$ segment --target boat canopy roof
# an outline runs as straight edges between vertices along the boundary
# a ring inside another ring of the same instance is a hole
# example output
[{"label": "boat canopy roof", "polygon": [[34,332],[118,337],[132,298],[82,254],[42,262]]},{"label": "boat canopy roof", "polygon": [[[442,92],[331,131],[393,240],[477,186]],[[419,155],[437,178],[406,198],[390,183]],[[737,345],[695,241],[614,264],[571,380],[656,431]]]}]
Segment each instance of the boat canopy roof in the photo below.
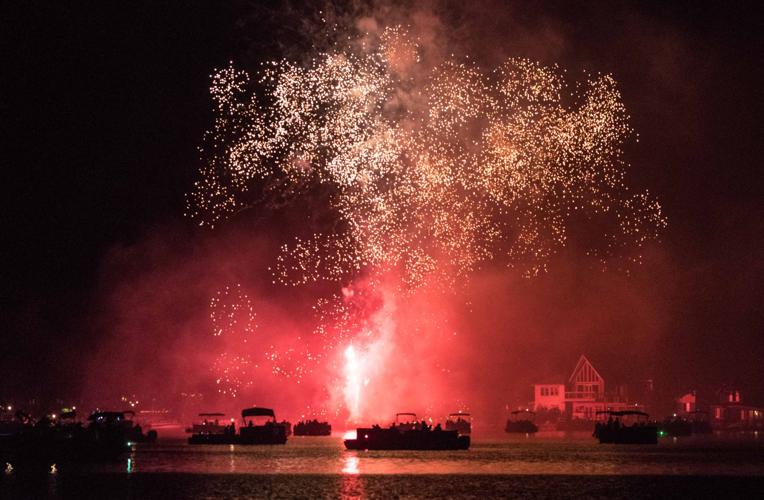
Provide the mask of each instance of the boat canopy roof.
[{"label": "boat canopy roof", "polygon": [[534,414],[535,416],[535,412],[526,409],[524,410],[516,410],[511,412],[512,415],[522,414],[525,413],[530,414]]},{"label": "boat canopy roof", "polygon": [[451,413],[447,416],[452,417],[469,417],[472,415],[469,413]]},{"label": "boat canopy roof", "polygon": [[649,417],[649,414],[645,412],[634,410],[615,411],[607,410],[597,411],[596,414],[608,414],[612,416],[627,416],[632,415]]},{"label": "boat canopy roof", "polygon": [[248,417],[261,416],[267,416],[275,418],[275,414],[273,410],[268,408],[253,407],[242,410],[242,418]]},{"label": "boat canopy roof", "polygon": [[198,416],[201,417],[216,417],[225,416],[225,413],[214,412],[212,413],[199,413]]}]

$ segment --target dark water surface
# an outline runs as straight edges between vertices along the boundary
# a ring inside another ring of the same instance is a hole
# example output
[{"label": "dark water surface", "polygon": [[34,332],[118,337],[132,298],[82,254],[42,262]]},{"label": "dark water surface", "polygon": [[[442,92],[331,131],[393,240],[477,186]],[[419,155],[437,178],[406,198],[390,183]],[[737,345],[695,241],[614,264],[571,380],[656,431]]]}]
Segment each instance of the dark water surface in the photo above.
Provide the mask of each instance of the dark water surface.
[{"label": "dark water surface", "polygon": [[343,449],[340,438],[291,438],[286,446],[191,446],[182,441],[161,441],[154,445],[137,445],[125,459],[115,463],[70,467],[61,464],[46,470],[32,470],[6,463],[0,479],[0,498],[113,498],[117,499],[230,498],[551,498],[555,497],[652,498],[764,496],[764,448],[757,436],[731,440],[714,438],[663,441],[657,446],[599,445],[590,438],[574,439],[549,438],[545,437],[476,441],[470,450],[447,452],[350,452]]}]

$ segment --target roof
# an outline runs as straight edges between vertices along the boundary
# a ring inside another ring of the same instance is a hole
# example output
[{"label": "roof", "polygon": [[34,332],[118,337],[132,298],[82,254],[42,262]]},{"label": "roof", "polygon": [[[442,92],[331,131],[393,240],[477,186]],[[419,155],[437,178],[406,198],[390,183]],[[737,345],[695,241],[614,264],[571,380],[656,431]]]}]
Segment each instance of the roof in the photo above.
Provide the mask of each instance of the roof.
[{"label": "roof", "polygon": [[582,368],[583,366],[588,365],[597,376],[604,381],[604,377],[595,369],[593,365],[583,353],[579,358],[579,359],[575,367],[568,380],[569,382],[573,382],[576,375]]},{"label": "roof", "polygon": [[257,407],[253,407],[242,410],[242,418],[248,417],[259,416],[267,416],[275,418],[275,414],[273,410],[268,408]]}]

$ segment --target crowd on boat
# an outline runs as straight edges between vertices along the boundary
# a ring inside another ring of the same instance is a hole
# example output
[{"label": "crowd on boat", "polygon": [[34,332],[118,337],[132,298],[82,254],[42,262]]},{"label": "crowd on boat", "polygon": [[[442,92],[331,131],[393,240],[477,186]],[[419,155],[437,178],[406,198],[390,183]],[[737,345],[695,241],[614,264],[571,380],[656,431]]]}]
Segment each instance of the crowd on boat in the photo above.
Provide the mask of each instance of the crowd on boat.
[{"label": "crowd on boat", "polygon": [[611,415],[606,422],[596,422],[595,425],[594,435],[595,437],[600,433],[604,431],[618,431],[625,428],[632,427],[643,427],[648,424],[644,421],[636,421],[629,424],[621,421],[621,419],[617,417],[614,419]]},{"label": "crowd on boat", "polygon": [[607,415],[607,421],[600,421],[595,424],[593,435],[601,443],[630,444],[657,444],[658,440],[658,430],[657,425],[653,422],[649,421],[649,414],[639,411],[599,411],[597,415]]},{"label": "crowd on boat", "polygon": [[295,436],[326,436],[331,435],[331,426],[327,421],[321,422],[316,419],[304,421],[298,422],[294,427],[293,431]]},{"label": "crowd on boat", "polygon": [[424,420],[417,419],[414,413],[398,413],[394,422],[384,429],[381,425],[375,424],[368,428],[356,428],[355,437],[345,439],[344,443],[347,449],[362,450],[451,450],[468,449],[470,445],[470,436],[462,434],[456,430],[444,430],[440,423],[433,425]]}]

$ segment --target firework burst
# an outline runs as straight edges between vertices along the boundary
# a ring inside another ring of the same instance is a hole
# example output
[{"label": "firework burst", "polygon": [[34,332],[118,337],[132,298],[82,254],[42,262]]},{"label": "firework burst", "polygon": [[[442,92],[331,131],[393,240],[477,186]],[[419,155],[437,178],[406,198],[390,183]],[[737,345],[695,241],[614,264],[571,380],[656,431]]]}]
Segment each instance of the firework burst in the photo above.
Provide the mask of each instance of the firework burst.
[{"label": "firework burst", "polygon": [[[424,286],[448,290],[486,262],[500,261],[530,276],[546,270],[550,257],[565,247],[581,219],[600,229],[587,251],[603,263],[639,261],[639,250],[667,226],[659,204],[646,193],[631,193],[625,184],[624,144],[634,135],[615,79],[608,75],[589,76],[571,85],[559,68],[513,58],[490,72],[464,62],[449,59],[434,67],[420,68],[418,43],[402,29],[387,29],[378,40],[317,55],[306,67],[282,60],[264,64],[255,79],[231,66],[214,74],[211,89],[217,118],[202,147],[204,161],[193,189],[187,198],[187,215],[201,225],[212,227],[236,213],[269,200],[303,196],[318,185],[331,194],[325,208],[335,222],[330,229],[285,244],[272,270],[276,282],[295,286],[323,280],[347,285],[362,276],[371,290],[386,276],[397,276],[396,293],[410,293]],[[352,309],[363,301],[341,294],[317,302],[318,325],[315,333],[325,340],[321,352],[268,352],[269,360],[285,375],[300,377],[337,347],[368,331],[363,314]],[[297,357],[307,360],[297,374],[278,367],[280,360]]]},{"label": "firework burst", "polygon": [[314,183],[330,185],[334,194],[326,208],[337,215],[339,231],[316,234],[284,246],[274,273],[283,284],[297,285],[319,280],[347,282],[364,271],[397,270],[406,288],[461,279],[485,261],[501,259],[532,274],[544,270],[549,257],[566,245],[571,216],[580,214],[589,219],[610,216],[614,223],[590,251],[605,262],[623,248],[640,248],[666,225],[658,203],[645,193],[629,195],[624,183],[623,143],[633,134],[616,82],[610,75],[598,76],[570,88],[559,69],[515,58],[487,74],[468,64],[448,61],[435,68],[420,87],[398,77],[399,52],[417,48],[396,30],[386,32],[376,49],[360,54],[340,51],[319,56],[306,68],[282,61],[265,64],[258,82],[266,90],[260,101],[249,91],[250,76],[231,67],[215,74],[211,91],[218,114],[215,126],[206,139],[206,163],[188,200],[188,216],[209,227],[254,203],[251,194],[266,189],[288,194],[294,187]]}]

